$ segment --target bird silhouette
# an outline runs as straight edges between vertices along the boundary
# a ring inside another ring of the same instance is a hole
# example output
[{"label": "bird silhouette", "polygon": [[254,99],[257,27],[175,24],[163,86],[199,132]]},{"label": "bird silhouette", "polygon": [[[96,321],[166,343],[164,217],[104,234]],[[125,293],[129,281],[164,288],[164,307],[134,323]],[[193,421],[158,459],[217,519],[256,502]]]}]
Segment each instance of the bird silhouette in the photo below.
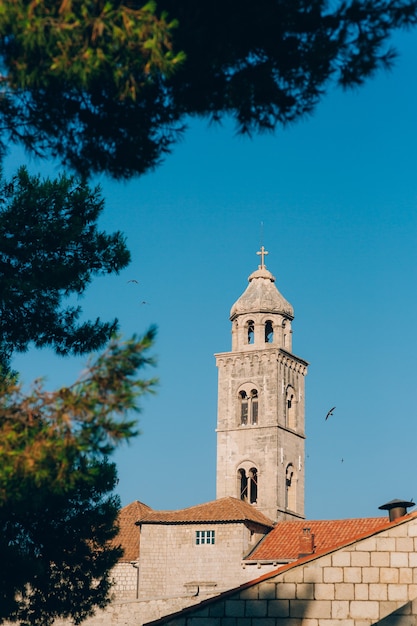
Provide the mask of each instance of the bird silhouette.
[{"label": "bird silhouette", "polygon": [[128,283],[132,283],[139,284],[139,282],[137,280],[133,279],[127,281]]},{"label": "bird silhouette", "polygon": [[335,406],[331,408],[328,412],[325,418],[326,421],[329,417],[329,416],[333,415],[333,412],[336,407],[337,406]]}]

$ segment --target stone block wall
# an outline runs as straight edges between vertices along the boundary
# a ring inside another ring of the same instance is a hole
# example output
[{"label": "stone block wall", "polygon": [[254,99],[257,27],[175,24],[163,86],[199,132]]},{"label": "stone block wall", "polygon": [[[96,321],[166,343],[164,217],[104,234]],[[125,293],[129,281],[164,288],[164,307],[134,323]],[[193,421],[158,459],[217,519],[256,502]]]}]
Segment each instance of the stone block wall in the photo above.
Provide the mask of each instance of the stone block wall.
[{"label": "stone block wall", "polygon": [[[160,618],[162,616],[176,612],[195,604],[195,598],[186,598],[169,598],[146,601],[131,600],[121,601],[113,601],[105,610],[97,610],[93,616],[82,622],[82,626],[141,626],[146,622]],[[56,620],[53,626],[73,626],[73,622],[68,620]],[[14,626],[9,623],[4,626]]]},{"label": "stone block wall", "polygon": [[[141,532],[141,554],[139,576],[139,599],[145,600],[157,597],[174,597],[217,593],[240,584],[246,579],[246,572],[240,567],[244,551],[250,544],[250,530],[242,523],[173,525],[143,524]],[[196,531],[215,530],[215,544],[196,545]]]},{"label": "stone block wall", "polygon": [[[240,498],[237,469],[243,461],[250,461],[258,471],[257,508],[272,520],[286,519],[286,468],[290,463],[294,468],[294,482],[295,492],[293,505],[288,513],[288,517],[304,517],[304,496],[305,470],[304,466],[305,446],[304,442],[305,378],[307,371],[307,363],[288,353],[270,346],[266,349],[247,352],[225,353],[216,355],[218,371],[217,473],[216,497],[232,496]],[[243,382],[252,384],[258,390],[259,411],[257,424],[240,424],[238,389]],[[290,428],[286,423],[286,390],[290,384],[295,392],[294,404],[295,418]]]},{"label": "stone block wall", "polygon": [[321,556],[307,557],[294,566],[285,566],[274,574],[266,575],[236,590],[221,595],[179,615],[162,619],[157,623],[175,626],[367,626],[381,622],[386,626],[415,626],[417,619],[417,516],[394,524],[388,529]]},{"label": "stone block wall", "polygon": [[114,581],[113,593],[118,600],[132,600],[137,599],[138,593],[138,575],[139,577],[138,563],[119,562],[113,569],[112,574]]}]

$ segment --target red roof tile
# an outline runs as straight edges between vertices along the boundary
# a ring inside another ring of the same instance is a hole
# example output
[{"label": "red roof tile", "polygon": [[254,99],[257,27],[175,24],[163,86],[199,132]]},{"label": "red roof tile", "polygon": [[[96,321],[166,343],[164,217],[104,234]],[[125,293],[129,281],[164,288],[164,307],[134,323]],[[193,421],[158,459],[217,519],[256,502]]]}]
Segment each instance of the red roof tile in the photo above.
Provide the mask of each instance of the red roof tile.
[{"label": "red roof tile", "polygon": [[362,536],[380,529],[390,523],[387,516],[375,518],[366,518],[335,520],[291,521],[278,522],[275,527],[246,558],[250,560],[289,560],[298,559],[300,552],[300,539],[304,528],[309,528],[314,538],[314,552],[317,553],[332,549],[355,540]]},{"label": "red roof tile", "polygon": [[140,537],[140,529],[135,523],[138,519],[152,510],[150,507],[138,501],[134,501],[125,507],[121,509],[118,519],[119,525],[119,532],[113,542],[114,545],[121,545],[124,550],[124,554],[120,560],[122,562],[129,562],[139,559]]},{"label": "red roof tile", "polygon": [[139,520],[141,524],[170,524],[193,523],[209,523],[242,522],[247,521],[256,523],[268,528],[273,528],[273,522],[253,506],[241,500],[231,497],[226,497],[210,502],[176,511],[153,511],[146,514]]}]

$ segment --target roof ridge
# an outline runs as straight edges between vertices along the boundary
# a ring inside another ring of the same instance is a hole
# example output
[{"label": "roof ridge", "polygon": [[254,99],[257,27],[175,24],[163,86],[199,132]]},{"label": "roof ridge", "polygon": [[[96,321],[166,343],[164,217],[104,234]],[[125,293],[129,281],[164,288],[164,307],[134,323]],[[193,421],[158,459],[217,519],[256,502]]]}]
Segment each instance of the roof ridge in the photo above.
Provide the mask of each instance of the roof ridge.
[{"label": "roof ridge", "polygon": [[227,496],[209,502],[177,510],[155,511],[150,511],[138,520],[142,523],[194,523],[198,522],[202,523],[209,522],[214,523],[237,522],[243,522],[250,521],[271,528],[274,526],[273,521],[268,518],[265,514],[246,502],[241,501],[231,496]]}]

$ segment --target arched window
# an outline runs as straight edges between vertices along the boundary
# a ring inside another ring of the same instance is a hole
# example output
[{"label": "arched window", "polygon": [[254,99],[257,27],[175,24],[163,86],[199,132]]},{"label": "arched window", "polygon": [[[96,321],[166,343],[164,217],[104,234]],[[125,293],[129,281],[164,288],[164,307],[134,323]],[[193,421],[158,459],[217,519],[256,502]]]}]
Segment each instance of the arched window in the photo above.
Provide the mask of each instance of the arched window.
[{"label": "arched window", "polygon": [[253,344],[254,342],[254,322],[253,320],[249,320],[246,325],[247,333],[247,344]]},{"label": "arched window", "polygon": [[282,327],[283,347],[286,348],[287,346],[287,325],[285,319],[282,323]]},{"label": "arched window", "polygon": [[256,389],[252,389],[251,392],[251,424],[256,425],[258,422],[258,392]]},{"label": "arched window", "polygon": [[274,338],[274,333],[273,324],[271,320],[269,320],[265,322],[265,343],[272,343]]},{"label": "arched window", "polygon": [[245,470],[243,469],[239,469],[238,472],[239,489],[240,493],[240,499],[244,501],[247,501],[248,497],[248,481]]},{"label": "arched window", "polygon": [[296,430],[296,396],[294,388],[292,386],[288,386],[286,392],[286,408],[285,406],[286,413],[286,426],[292,430]]},{"label": "arched window", "polygon": [[240,400],[240,423],[245,426],[248,422],[249,404],[249,400],[245,391],[243,390],[239,392]]},{"label": "arched window", "polygon": [[294,475],[294,466],[289,463],[286,469],[285,488],[286,500],[285,498],[286,508],[292,511],[296,511],[296,481]]},{"label": "arched window", "polygon": [[238,482],[239,496],[241,500],[248,502],[251,504],[257,504],[258,484],[258,473],[256,467],[252,467],[247,471],[243,468],[238,469]]},{"label": "arched window", "polygon": [[251,383],[247,383],[239,390],[238,395],[239,406],[238,421],[240,425],[258,425],[259,406],[258,390]]},{"label": "arched window", "polygon": [[249,471],[248,484],[249,482],[249,500],[250,504],[256,504],[257,500],[257,492],[258,488],[257,481],[257,469],[253,467]]}]

